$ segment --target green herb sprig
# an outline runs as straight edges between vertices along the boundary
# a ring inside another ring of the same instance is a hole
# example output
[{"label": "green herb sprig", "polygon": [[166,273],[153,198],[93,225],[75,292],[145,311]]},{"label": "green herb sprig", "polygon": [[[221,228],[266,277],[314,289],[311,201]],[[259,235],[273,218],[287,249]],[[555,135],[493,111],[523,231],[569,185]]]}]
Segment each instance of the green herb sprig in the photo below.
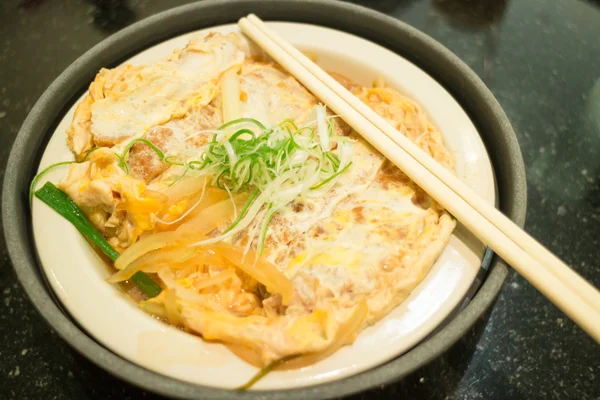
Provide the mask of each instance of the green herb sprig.
[{"label": "green herb sprig", "polygon": [[[93,225],[81,210],[69,196],[58,188],[51,182],[46,182],[43,187],[35,192],[35,196],[41,200],[70,222],[86,237],[90,240],[105,254],[114,262],[120,255]],[[141,271],[139,271],[130,278],[148,297],[155,297],[163,290],[148,275]]]}]

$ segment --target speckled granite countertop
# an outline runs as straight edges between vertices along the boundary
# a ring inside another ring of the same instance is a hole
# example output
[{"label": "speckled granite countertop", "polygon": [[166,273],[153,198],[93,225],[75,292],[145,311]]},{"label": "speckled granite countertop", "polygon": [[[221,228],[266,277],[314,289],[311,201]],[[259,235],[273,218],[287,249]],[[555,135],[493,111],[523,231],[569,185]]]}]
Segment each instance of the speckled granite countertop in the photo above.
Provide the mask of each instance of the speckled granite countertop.
[{"label": "speckled granite countertop", "polygon": [[[600,65],[600,3],[580,0],[375,0],[358,2],[410,23],[445,44],[481,76],[503,106],[519,138],[527,169],[529,202],[526,230],[600,288]],[[600,348],[517,274],[511,273],[493,310],[475,326],[473,330],[442,357],[397,384],[359,395],[354,398],[462,399],[600,399],[600,384],[595,380],[600,371]],[[0,178],[4,174],[7,155],[19,128],[30,109],[51,81],[82,53],[118,29],[147,16],[186,1],[130,0],[5,0],[0,3]],[[120,382],[76,354],[45,325],[20,288],[2,242],[0,249],[0,399],[119,399],[152,398],[154,396]]]}]

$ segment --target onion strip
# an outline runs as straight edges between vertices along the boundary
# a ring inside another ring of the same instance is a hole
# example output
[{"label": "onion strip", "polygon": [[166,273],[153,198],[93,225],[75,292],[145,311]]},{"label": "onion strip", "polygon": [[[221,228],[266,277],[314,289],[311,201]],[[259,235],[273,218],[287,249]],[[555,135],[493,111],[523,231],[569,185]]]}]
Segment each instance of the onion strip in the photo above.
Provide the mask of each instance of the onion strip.
[{"label": "onion strip", "polygon": [[179,217],[174,220],[170,221],[165,221],[157,217],[156,221],[164,225],[172,225],[177,223],[181,221],[185,218],[192,212],[193,212],[196,207],[201,204],[205,194],[206,186],[207,179],[204,179],[204,183],[202,189],[199,199],[190,207]]},{"label": "onion strip", "polygon": [[190,249],[186,247],[177,247],[175,248],[163,249],[151,251],[138,258],[126,267],[107,279],[108,282],[114,283],[123,281],[128,279],[138,271],[151,272],[156,272],[156,269],[150,270],[147,268],[151,267],[180,263],[196,255],[196,251],[190,251]]},{"label": "onion strip", "polygon": [[239,118],[240,112],[240,83],[238,73],[238,68],[231,68],[224,73],[223,76],[221,93],[222,97],[222,108],[223,122],[227,123],[236,119]]},{"label": "onion strip", "polygon": [[[169,231],[171,232],[161,232],[153,234],[142,239],[135,243],[121,254],[115,262],[114,264],[116,269],[122,270],[128,266],[137,259],[147,253],[168,246],[175,246],[184,243],[186,236],[181,233],[176,231],[175,232]],[[190,240],[189,236],[187,236],[187,240]]]},{"label": "onion strip", "polygon": [[[248,253],[249,257],[244,257],[244,252],[239,246],[235,246],[225,242],[221,242],[214,245],[215,248],[221,250],[222,256],[260,283],[264,285],[270,293],[279,293],[282,297],[282,303],[287,306],[290,302],[294,291],[291,281],[274,265],[262,258],[260,258],[253,252]],[[250,259],[246,262],[245,258]]]},{"label": "onion strip", "polygon": [[202,190],[206,186],[207,178],[205,177],[189,177],[179,181],[174,185],[169,187],[160,193],[162,193],[169,197],[165,205],[167,209],[173,205],[179,202],[187,197],[194,195]]},{"label": "onion strip", "polygon": [[185,233],[206,235],[223,224],[232,219],[233,213],[233,204],[228,198],[227,200],[223,200],[200,211],[177,228],[176,232]]},{"label": "onion strip", "polygon": [[195,281],[194,286],[197,290],[201,290],[208,287],[221,284],[226,281],[235,277],[235,272],[232,270],[226,270],[213,277],[199,281],[197,280]]},{"label": "onion strip", "polygon": [[180,326],[180,327],[185,325],[185,321],[180,312],[178,308],[177,301],[177,296],[176,289],[169,288],[166,291],[163,302],[164,306],[166,310],[167,318],[170,324],[176,326]]}]

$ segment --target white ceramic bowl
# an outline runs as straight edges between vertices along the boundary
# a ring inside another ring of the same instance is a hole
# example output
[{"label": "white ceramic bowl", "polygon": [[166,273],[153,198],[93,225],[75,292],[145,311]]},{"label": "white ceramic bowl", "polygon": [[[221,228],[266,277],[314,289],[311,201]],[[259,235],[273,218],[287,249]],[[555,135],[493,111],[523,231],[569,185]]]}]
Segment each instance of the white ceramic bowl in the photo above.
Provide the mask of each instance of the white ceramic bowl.
[{"label": "white ceramic bowl", "polygon": [[[111,273],[75,228],[37,199],[33,205],[33,231],[40,259],[51,286],[63,305],[87,332],[102,344],[122,357],[156,372],[201,385],[228,388],[237,387],[258,371],[232,354],[223,345],[206,343],[199,338],[166,325],[148,316],[114,287],[104,281]],[[307,386],[337,379],[366,370],[391,359],[408,350],[434,330],[462,300],[478,273],[486,248],[459,224],[446,248],[425,279],[402,304],[377,323],[361,332],[353,345],[344,347],[332,356],[314,365],[298,370],[271,373],[255,385],[254,389],[277,389]],[[446,145],[456,157],[456,174],[492,205],[495,200],[495,184],[490,161],[476,128],[461,107],[447,91],[432,78],[407,60],[367,40],[339,31],[311,25],[292,23],[268,23],[271,27],[300,49],[317,53],[318,63],[325,68],[345,75],[362,84],[370,85],[377,75],[382,75],[388,84],[415,100],[424,108],[441,131]],[[235,25],[227,25],[186,34],[163,42],[136,55],[126,62],[136,64],[150,63],[185,45],[190,35],[212,31],[239,32]],[[65,131],[73,116],[74,106],[58,125],[42,157],[40,170],[55,162],[73,159],[65,143]],[[53,172],[47,178],[55,182],[65,176],[66,170]],[[248,51],[257,51],[249,44]]]}]

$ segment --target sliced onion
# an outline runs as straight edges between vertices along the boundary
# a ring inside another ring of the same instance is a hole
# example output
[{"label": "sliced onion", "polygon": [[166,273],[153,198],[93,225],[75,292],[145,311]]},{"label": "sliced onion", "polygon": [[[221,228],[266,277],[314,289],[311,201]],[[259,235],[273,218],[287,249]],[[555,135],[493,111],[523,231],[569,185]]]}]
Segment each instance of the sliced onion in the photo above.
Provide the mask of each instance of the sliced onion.
[{"label": "sliced onion", "polygon": [[338,140],[338,156],[340,160],[340,169],[344,167],[352,161],[353,157],[353,150],[354,148],[352,143],[348,140]]},{"label": "sliced onion", "polygon": [[187,219],[192,217],[205,208],[225,199],[226,197],[222,190],[210,189],[202,190],[201,193],[192,198],[190,202],[191,206],[187,208],[187,210],[177,218],[171,221],[165,221],[157,218],[157,231],[172,230],[176,229],[179,226]]},{"label": "sliced onion", "polygon": [[265,286],[270,293],[279,293],[282,297],[282,303],[287,306],[290,302],[293,294],[293,286],[291,281],[274,265],[262,258],[258,258],[255,252],[250,251],[244,257],[244,249],[239,246],[235,246],[225,242],[221,242],[214,245],[215,248],[221,250],[221,255],[234,265],[242,270],[257,281]]},{"label": "sliced onion", "polygon": [[328,121],[326,117],[326,113],[325,106],[319,105],[316,110],[317,118],[318,135],[319,135],[321,146],[323,151],[330,151],[330,143],[329,132]]},{"label": "sliced onion", "polygon": [[234,278],[235,274],[233,270],[228,270],[222,272],[215,276],[201,281],[195,281],[194,286],[198,291],[203,289],[211,286],[218,285],[228,280]]},{"label": "sliced onion", "polygon": [[[179,217],[173,220],[169,220],[165,221],[157,218],[157,228],[159,231],[164,230],[173,230],[187,219],[192,217],[202,210],[227,198],[227,193],[222,190],[214,188],[207,188],[189,199],[189,206],[186,211],[182,213]],[[166,212],[168,212],[169,208],[165,207]]]},{"label": "sliced onion", "polygon": [[[147,236],[134,244],[125,251],[115,262],[115,268],[121,270],[125,268],[134,261],[145,254],[168,246],[173,247],[191,243],[205,238],[205,235],[221,225],[231,219],[233,211],[232,203],[228,200],[224,200],[204,209],[180,226],[176,231],[160,232]],[[235,201],[242,201],[241,197]]]},{"label": "sliced onion", "polygon": [[138,271],[151,272],[156,272],[156,267],[185,262],[186,259],[191,258],[196,255],[196,251],[186,246],[180,246],[174,248],[162,249],[151,251],[138,258],[126,267],[110,277],[106,281],[114,283],[126,280],[130,278]]},{"label": "sliced onion", "polygon": [[280,190],[276,195],[276,202],[280,204],[285,205],[294,200],[302,191],[304,186],[302,182],[297,185]]},{"label": "sliced onion", "polygon": [[[219,242],[235,235],[247,227],[252,221],[261,209],[264,204],[266,199],[270,198],[271,194],[271,191],[267,191],[258,196],[249,208],[244,217],[239,221],[235,227],[223,234],[212,238],[206,239],[193,243],[192,246],[199,246]],[[231,207],[231,212],[233,212],[230,201],[226,203]],[[199,220],[199,218],[202,213],[197,215]],[[212,218],[212,215],[208,216]],[[202,222],[200,219],[198,222]]]},{"label": "sliced onion", "polygon": [[227,123],[240,117],[240,85],[238,73],[238,68],[233,68],[226,71],[223,75],[222,87],[221,91],[222,97],[222,107],[223,123]]},{"label": "sliced onion", "polygon": [[180,326],[180,327],[185,325],[185,321],[180,312],[178,308],[177,301],[177,289],[167,289],[164,298],[163,302],[166,310],[167,318],[170,324],[176,326]]},{"label": "sliced onion", "polygon": [[233,203],[229,200],[223,200],[219,202],[203,209],[178,227],[177,232],[189,234],[192,233],[205,235],[233,218]]},{"label": "sliced onion", "polygon": [[190,177],[181,179],[180,181],[161,192],[168,197],[166,204],[167,209],[171,206],[186,198],[186,197],[194,195],[200,192],[205,185],[207,178],[202,176],[198,177]]},{"label": "sliced onion", "polygon": [[179,232],[161,232],[147,236],[135,243],[121,254],[114,263],[116,269],[122,270],[134,261],[143,255],[151,251],[159,249],[168,246],[172,246],[183,243],[186,236]]},{"label": "sliced onion", "polygon": [[174,269],[183,269],[192,266],[212,265],[217,266],[225,266],[226,263],[223,258],[213,253],[209,249],[197,248],[200,250],[206,250],[206,251],[196,255],[185,261],[177,264],[173,264],[169,266]]}]

